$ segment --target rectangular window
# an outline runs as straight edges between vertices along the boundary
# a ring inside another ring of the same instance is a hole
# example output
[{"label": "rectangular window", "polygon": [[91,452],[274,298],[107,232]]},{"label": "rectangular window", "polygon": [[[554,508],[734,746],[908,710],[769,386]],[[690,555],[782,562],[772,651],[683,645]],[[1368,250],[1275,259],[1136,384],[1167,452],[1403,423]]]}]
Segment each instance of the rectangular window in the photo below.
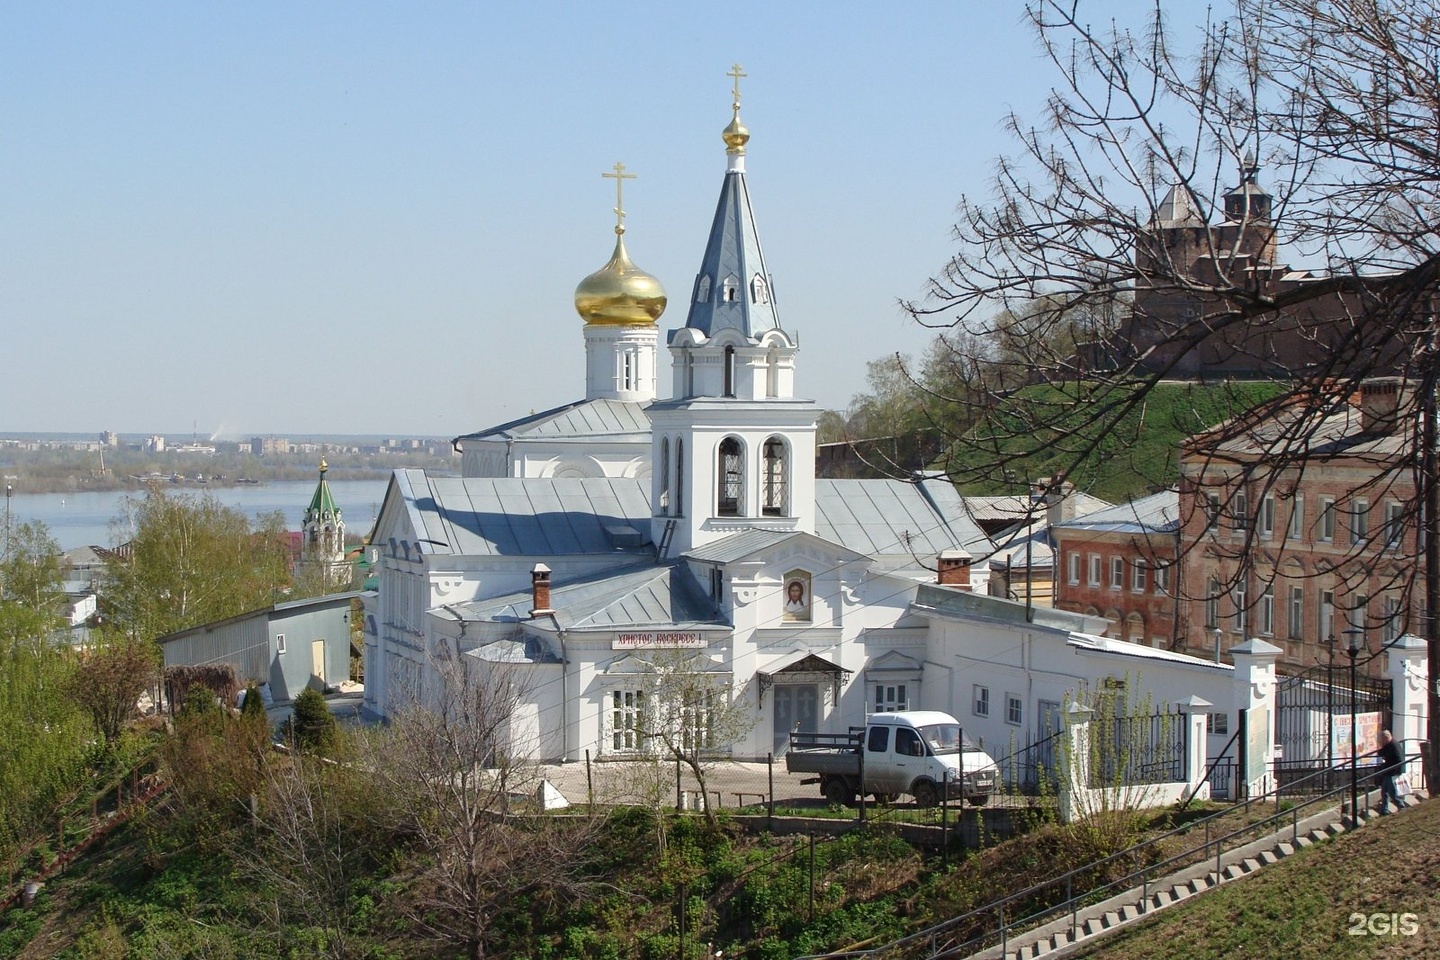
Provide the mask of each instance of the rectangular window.
[{"label": "rectangular window", "polygon": [[1232,591],[1232,598],[1234,615],[1233,626],[1233,631],[1243,636],[1247,629],[1247,596],[1245,583],[1236,584]]},{"label": "rectangular window", "polygon": [[1354,599],[1353,604],[1348,611],[1348,629],[1352,631],[1360,631],[1354,635],[1364,641],[1368,634],[1368,609],[1369,597],[1364,595],[1359,595]]},{"label": "rectangular window", "polygon": [[1070,552],[1067,559],[1068,567],[1068,582],[1072,585],[1078,585],[1080,577],[1080,555],[1076,552]]},{"label": "rectangular window", "polygon": [[1274,589],[1273,584],[1267,584],[1260,598],[1259,613],[1259,631],[1262,636],[1274,636]]},{"label": "rectangular window", "polygon": [[1218,735],[1228,735],[1228,714],[1223,712],[1213,712],[1206,715],[1206,730],[1207,734]]},{"label": "rectangular window", "polygon": [[1006,697],[1006,723],[1013,725],[1021,725],[1023,717],[1023,702],[1019,696],[1007,692]]},{"label": "rectangular window", "polygon": [[1351,542],[1356,545],[1362,545],[1369,539],[1369,505],[1367,500],[1355,500],[1351,505],[1350,520],[1350,534]]},{"label": "rectangular window", "polygon": [[1220,585],[1218,579],[1212,577],[1209,582],[1209,587],[1205,599],[1205,626],[1209,628],[1215,628],[1219,626],[1219,597]]},{"label": "rectangular window", "polygon": [[611,747],[615,752],[638,751],[643,747],[643,690],[612,690],[611,695]]},{"label": "rectangular window", "polygon": [[976,716],[987,717],[990,715],[989,703],[989,692],[988,687],[980,685],[973,685],[973,707],[972,711]]},{"label": "rectangular window", "polygon": [[1096,554],[1091,554],[1089,558],[1088,585],[1093,587],[1097,587],[1101,584],[1102,568],[1102,558]]},{"label": "rectangular window", "polygon": [[1326,497],[1321,500],[1318,524],[1318,539],[1323,542],[1332,542],[1335,534],[1335,504],[1333,499]]},{"label": "rectangular window", "polygon": [[1385,597],[1383,608],[1382,641],[1388,645],[1392,643],[1400,636],[1402,626],[1399,602],[1395,597]]},{"label": "rectangular window", "polygon": [[1164,595],[1169,593],[1170,585],[1170,567],[1165,565],[1159,565],[1154,570],[1154,592],[1158,595]]},{"label": "rectangular window", "polygon": [[1334,629],[1334,590],[1323,590],[1320,594],[1318,613],[1319,617],[1318,621],[1319,639],[1323,642],[1332,642],[1336,639]]},{"label": "rectangular window", "polygon": [[1401,544],[1403,538],[1404,518],[1403,504],[1388,501],[1385,508],[1385,529],[1384,534],[1386,548],[1397,549]]},{"label": "rectangular window", "polygon": [[1115,590],[1122,589],[1124,578],[1124,560],[1120,557],[1111,557],[1110,589]]},{"label": "rectangular window", "polygon": [[874,713],[896,712],[909,709],[907,694],[907,688],[905,684],[876,684],[875,689],[875,700]]},{"label": "rectangular window", "polygon": [[1274,494],[1267,494],[1263,499],[1260,514],[1260,533],[1263,538],[1268,539],[1272,538],[1275,530],[1276,510],[1276,500]]},{"label": "rectangular window", "polygon": [[1218,523],[1220,514],[1220,503],[1218,494],[1212,493],[1206,494],[1204,508],[1205,506],[1206,532],[1214,530]]},{"label": "rectangular window", "polygon": [[1300,640],[1303,636],[1303,612],[1304,592],[1302,586],[1290,586],[1288,620],[1288,635],[1290,639]]},{"label": "rectangular window", "polygon": [[712,600],[718,604],[723,604],[724,574],[722,568],[718,566],[713,566],[710,572],[710,591]]},{"label": "rectangular window", "polygon": [[278,655],[282,655],[286,653],[286,639],[285,634],[275,634],[275,642],[276,652]]},{"label": "rectangular window", "polygon": [[1131,588],[1133,592],[1142,593],[1145,591],[1147,583],[1147,572],[1146,563],[1143,558],[1137,558],[1133,563],[1132,567]]},{"label": "rectangular window", "polygon": [[1293,496],[1289,524],[1287,531],[1287,538],[1293,540],[1299,540],[1303,539],[1304,523],[1304,496],[1298,492]]},{"label": "rectangular window", "polygon": [[1248,494],[1243,490],[1239,490],[1234,495],[1232,501],[1232,530],[1237,536],[1242,535],[1250,528],[1250,518],[1248,510]]}]

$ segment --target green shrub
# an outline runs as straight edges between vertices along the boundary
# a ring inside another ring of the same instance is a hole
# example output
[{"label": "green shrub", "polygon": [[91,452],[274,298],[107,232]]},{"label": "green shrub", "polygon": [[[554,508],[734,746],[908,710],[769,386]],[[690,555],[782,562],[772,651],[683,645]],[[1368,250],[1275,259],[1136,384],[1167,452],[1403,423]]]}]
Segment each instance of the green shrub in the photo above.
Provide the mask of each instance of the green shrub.
[{"label": "green shrub", "polygon": [[301,750],[320,753],[327,753],[333,748],[336,738],[336,723],[322,695],[313,689],[307,688],[294,700],[291,730],[295,747]]}]

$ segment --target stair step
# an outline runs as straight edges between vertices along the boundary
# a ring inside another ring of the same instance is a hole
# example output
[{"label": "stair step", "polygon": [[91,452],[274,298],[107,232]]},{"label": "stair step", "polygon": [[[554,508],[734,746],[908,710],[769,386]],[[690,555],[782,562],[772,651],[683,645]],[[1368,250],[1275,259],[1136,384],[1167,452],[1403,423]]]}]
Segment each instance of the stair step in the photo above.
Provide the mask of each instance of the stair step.
[{"label": "stair step", "polygon": [[1290,842],[1283,841],[1275,847],[1275,853],[1281,857],[1287,857],[1295,853],[1296,847]]}]

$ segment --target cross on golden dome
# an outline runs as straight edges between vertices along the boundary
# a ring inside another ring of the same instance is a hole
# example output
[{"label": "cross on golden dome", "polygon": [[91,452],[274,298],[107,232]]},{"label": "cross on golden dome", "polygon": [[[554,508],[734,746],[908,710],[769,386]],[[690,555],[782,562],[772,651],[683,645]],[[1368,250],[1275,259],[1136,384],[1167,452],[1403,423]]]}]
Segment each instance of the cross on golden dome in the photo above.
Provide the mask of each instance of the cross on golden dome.
[{"label": "cross on golden dome", "polygon": [[739,80],[748,76],[748,74],[744,73],[740,64],[735,63],[727,74],[734,79],[732,91],[733,91],[733,109],[738,112],[741,99],[741,94]]},{"label": "cross on golden dome", "polygon": [[611,178],[616,180],[616,205],[614,209],[617,219],[615,229],[616,234],[623,234],[625,229],[623,223],[625,215],[623,207],[623,182],[628,179],[636,179],[637,175],[625,172],[625,168],[622,162],[617,161],[613,168],[614,172],[602,172],[601,176],[605,178]]}]

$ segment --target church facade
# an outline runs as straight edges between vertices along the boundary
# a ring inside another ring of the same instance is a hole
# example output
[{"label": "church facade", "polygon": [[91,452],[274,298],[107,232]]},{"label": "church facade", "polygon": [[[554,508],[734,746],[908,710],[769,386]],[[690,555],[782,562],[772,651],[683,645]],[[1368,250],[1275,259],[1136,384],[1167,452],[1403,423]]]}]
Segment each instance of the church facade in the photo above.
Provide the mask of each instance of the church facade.
[{"label": "church facade", "polygon": [[[817,480],[814,473],[816,405],[796,395],[798,343],[781,322],[745,178],[747,130],[740,121],[738,90],[725,134],[727,167],[682,326],[667,332],[670,397],[657,400],[660,360],[659,319],[667,301],[658,281],[634,266],[625,247],[622,207],[613,258],[577,288],[576,307],[585,320],[586,394],[583,400],[458,438],[464,476],[444,479],[410,469],[394,474],[372,534],[380,587],[366,602],[366,710],[381,717],[437,696],[441,664],[457,662],[485,677],[506,677],[523,692],[508,736],[537,760],[640,754],[651,747],[633,736],[646,676],[663,659],[680,657],[753,714],[753,727],[725,748],[736,757],[758,757],[782,747],[791,730],[842,729],[872,711],[926,706],[922,692],[927,628],[909,609],[919,584],[935,581],[942,554],[953,579],[967,573],[971,556],[987,556],[992,546],[948,481]],[[616,165],[617,194],[627,175]]]}]

